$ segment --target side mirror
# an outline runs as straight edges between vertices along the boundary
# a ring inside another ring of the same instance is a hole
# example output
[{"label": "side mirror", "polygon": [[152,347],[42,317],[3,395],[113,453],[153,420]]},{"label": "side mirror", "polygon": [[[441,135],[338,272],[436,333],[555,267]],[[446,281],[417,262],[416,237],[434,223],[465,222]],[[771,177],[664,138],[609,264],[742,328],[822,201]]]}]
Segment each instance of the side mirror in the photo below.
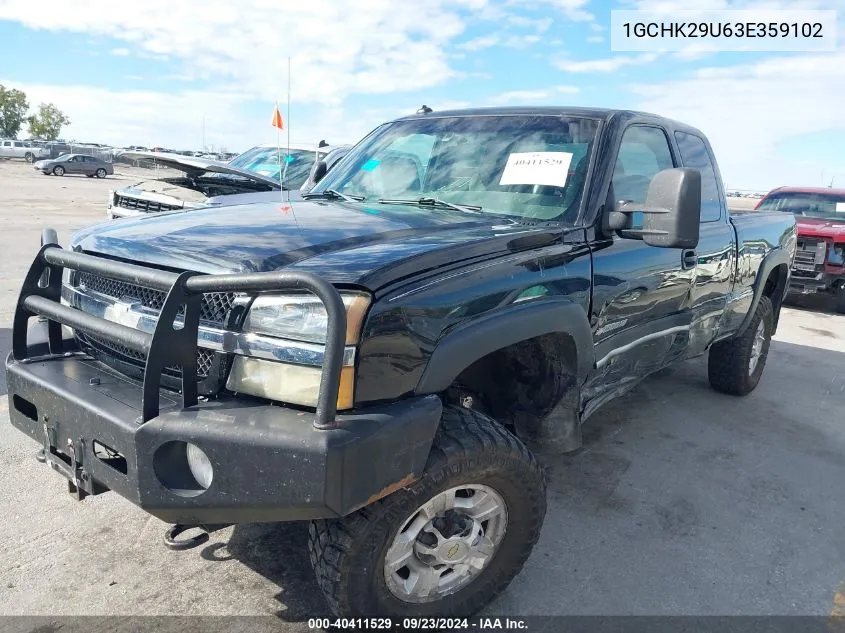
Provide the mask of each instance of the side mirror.
[{"label": "side mirror", "polygon": [[[653,177],[647,192],[645,204],[626,202],[609,213],[605,226],[612,230],[623,230],[630,237],[640,238],[648,245],[666,248],[694,248],[698,246],[701,205],[701,175],[699,169],[689,168],[671,168],[659,172]],[[631,216],[637,212],[643,213],[643,228],[636,230],[631,229]]]},{"label": "side mirror", "polygon": [[315,184],[319,183],[326,174],[328,170],[327,164],[324,160],[320,160],[315,163],[313,171],[313,183]]}]

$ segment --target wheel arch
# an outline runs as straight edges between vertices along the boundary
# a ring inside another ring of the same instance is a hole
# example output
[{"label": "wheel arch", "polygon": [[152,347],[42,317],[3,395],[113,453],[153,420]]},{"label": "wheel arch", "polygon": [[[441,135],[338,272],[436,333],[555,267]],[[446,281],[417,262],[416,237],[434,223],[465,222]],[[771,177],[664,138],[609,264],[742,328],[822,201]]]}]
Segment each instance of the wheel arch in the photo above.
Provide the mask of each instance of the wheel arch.
[{"label": "wheel arch", "polygon": [[461,324],[441,338],[430,358],[415,390],[418,395],[443,392],[451,386],[461,373],[477,361],[494,352],[524,341],[546,335],[559,335],[571,339],[576,358],[573,363],[579,384],[584,380],[594,363],[592,333],[584,308],[569,301],[544,301],[519,305]]},{"label": "wheel arch", "polygon": [[583,307],[567,301],[553,301],[519,306],[461,325],[441,339],[417,387],[418,393],[444,393],[447,403],[460,403],[469,395],[471,399],[465,406],[479,408],[506,425],[529,446],[566,453],[580,446],[580,388],[594,364],[592,333]]},{"label": "wheel arch", "polygon": [[774,334],[777,328],[781,306],[788,289],[790,264],[789,256],[786,250],[782,248],[776,248],[768,253],[762,260],[757,272],[753,286],[753,299],[746,315],[736,332],[735,336],[741,335],[748,327],[759,304],[761,297],[766,296],[772,301],[774,313]]}]

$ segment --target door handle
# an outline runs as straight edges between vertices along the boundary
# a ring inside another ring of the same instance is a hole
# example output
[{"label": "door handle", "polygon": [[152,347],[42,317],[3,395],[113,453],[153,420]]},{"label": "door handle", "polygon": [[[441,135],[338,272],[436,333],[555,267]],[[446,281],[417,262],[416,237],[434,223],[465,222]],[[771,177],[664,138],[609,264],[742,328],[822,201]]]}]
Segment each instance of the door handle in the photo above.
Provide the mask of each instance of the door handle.
[{"label": "door handle", "polygon": [[682,253],[682,268],[686,270],[694,268],[696,266],[698,259],[697,254],[695,250],[684,250]]}]

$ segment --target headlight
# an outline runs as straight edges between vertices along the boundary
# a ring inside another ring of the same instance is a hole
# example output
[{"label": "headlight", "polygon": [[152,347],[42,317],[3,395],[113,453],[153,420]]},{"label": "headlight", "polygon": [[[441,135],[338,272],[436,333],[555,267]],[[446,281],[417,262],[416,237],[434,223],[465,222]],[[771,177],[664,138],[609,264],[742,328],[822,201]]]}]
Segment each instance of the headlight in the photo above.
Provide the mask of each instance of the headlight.
[{"label": "headlight", "polygon": [[[244,331],[275,337],[311,343],[325,343],[327,332],[327,313],[321,300],[313,295],[301,294],[297,295],[263,295],[255,299],[242,327]],[[364,314],[369,304],[369,296],[363,293],[341,293],[347,317],[346,322],[346,345],[357,344]]]},{"label": "headlight", "polygon": [[[240,355],[235,355],[227,383],[227,389],[241,393],[308,407],[316,406],[321,380],[322,367],[292,364]],[[325,344],[327,333],[327,313],[320,299],[310,294],[287,294],[283,295],[262,295],[255,299],[244,322],[243,331],[302,343]],[[369,294],[357,292],[342,292],[341,297],[346,311],[345,342],[347,346],[358,343],[365,314],[370,302]],[[351,408],[354,401],[354,366],[346,365],[342,369],[337,402],[338,411]]]}]

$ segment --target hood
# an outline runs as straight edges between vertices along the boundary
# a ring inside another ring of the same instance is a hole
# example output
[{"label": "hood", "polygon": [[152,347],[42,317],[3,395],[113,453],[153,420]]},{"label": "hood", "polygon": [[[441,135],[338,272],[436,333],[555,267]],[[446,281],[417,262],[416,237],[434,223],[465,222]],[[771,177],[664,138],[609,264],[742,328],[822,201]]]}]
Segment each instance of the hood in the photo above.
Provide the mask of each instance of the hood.
[{"label": "hood", "polygon": [[398,278],[459,261],[532,247],[548,240],[549,228],[532,227],[494,216],[475,216],[453,211],[412,206],[318,201],[312,200],[230,206],[164,214],[140,219],[131,218],[87,228],[75,235],[71,245],[76,249],[159,267],[208,273],[259,272],[288,268],[313,272],[335,283],[359,284],[373,290]]},{"label": "hood", "polygon": [[279,181],[262,175],[252,171],[236,168],[222,162],[201,158],[161,152],[124,151],[120,153],[118,157],[136,160],[149,160],[173,169],[181,171],[193,176],[197,176],[203,173],[210,172],[235,175],[249,179],[272,186],[278,191],[281,187]]},{"label": "hood", "polygon": [[796,223],[797,231],[799,236],[817,237],[826,237],[834,239],[836,241],[845,241],[845,215],[841,221],[819,218],[814,218],[802,216],[796,216]]}]

